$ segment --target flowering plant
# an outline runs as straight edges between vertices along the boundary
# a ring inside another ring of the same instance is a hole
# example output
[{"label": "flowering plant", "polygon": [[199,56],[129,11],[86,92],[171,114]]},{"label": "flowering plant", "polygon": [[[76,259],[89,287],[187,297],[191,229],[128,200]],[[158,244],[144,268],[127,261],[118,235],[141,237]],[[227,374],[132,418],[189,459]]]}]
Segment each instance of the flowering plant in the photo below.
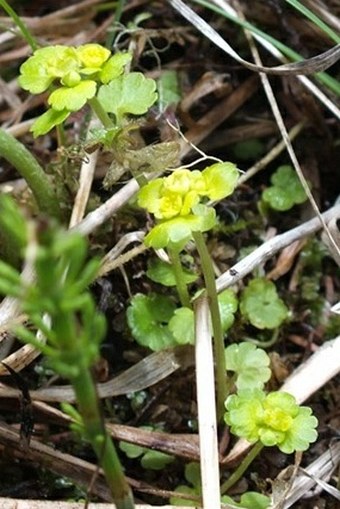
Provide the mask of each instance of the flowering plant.
[{"label": "flowering plant", "polygon": [[277,445],[282,452],[289,454],[295,451],[304,451],[308,449],[309,445],[317,439],[317,433],[315,429],[318,423],[316,417],[312,415],[312,410],[308,407],[299,407],[293,395],[283,392],[272,392],[266,395],[261,389],[246,389],[228,397],[225,404],[227,411],[225,415],[225,422],[231,426],[231,431],[238,436],[244,438],[252,443],[260,441],[264,446],[272,446]]},{"label": "flowering plant", "polygon": [[235,189],[239,174],[237,168],[232,162],[213,164],[202,171],[196,170],[180,169],[176,170],[169,176],[155,179],[146,185],[139,191],[138,204],[154,215],[159,222],[145,238],[146,244],[157,249],[171,245],[176,245],[182,248],[191,237],[193,232],[203,232],[212,228],[216,222],[216,217],[214,209],[201,202],[204,198],[212,200],[218,200],[230,195]]},{"label": "flowering plant", "polygon": [[109,50],[98,44],[91,43],[77,47],[71,47],[59,45],[46,47],[36,50],[32,56],[21,65],[19,83],[22,88],[29,91],[33,94],[39,94],[49,89],[53,83],[59,86],[49,95],[48,104],[52,107],[33,124],[32,130],[35,136],[46,133],[53,127],[63,122],[73,111],[77,111],[83,107],[88,100],[94,97],[97,91],[97,83],[105,84],[122,74],[125,66],[132,58],[129,53],[119,53],[110,57],[111,54]]}]

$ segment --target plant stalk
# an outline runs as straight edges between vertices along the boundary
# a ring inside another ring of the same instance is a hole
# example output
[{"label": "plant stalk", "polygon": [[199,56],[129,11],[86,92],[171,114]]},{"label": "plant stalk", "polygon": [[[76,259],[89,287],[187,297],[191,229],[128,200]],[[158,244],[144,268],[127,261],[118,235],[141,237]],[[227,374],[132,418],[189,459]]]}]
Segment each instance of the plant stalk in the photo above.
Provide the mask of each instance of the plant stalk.
[{"label": "plant stalk", "polygon": [[170,258],[174,272],[176,284],[177,289],[181,303],[182,307],[192,308],[190,301],[190,297],[188,291],[187,285],[185,281],[182,265],[180,259],[179,252],[175,249],[168,248]]},{"label": "plant stalk", "polygon": [[77,405],[83,421],[85,429],[86,437],[91,444],[97,456],[99,462],[104,471],[107,482],[112,494],[113,499],[117,509],[134,509],[134,505],[132,492],[127,482],[124,474],[115,448],[111,438],[105,428],[103,420],[99,410],[97,394],[91,374],[88,368],[80,369],[79,376],[71,381],[76,395]]},{"label": "plant stalk", "polygon": [[89,98],[88,103],[92,110],[105,128],[107,129],[111,129],[115,127],[115,125],[107,113],[102,106],[100,102],[97,97],[94,97],[90,99]]},{"label": "plant stalk", "polygon": [[224,403],[227,396],[227,378],[225,356],[224,348],[225,348],[222,328],[218,300],[216,288],[214,271],[210,255],[205,243],[203,235],[201,232],[193,232],[193,235],[200,258],[202,270],[205,282],[206,289],[209,300],[209,304],[211,316],[214,340],[214,352],[216,367],[217,393],[217,413],[218,421],[220,421],[224,412]]},{"label": "plant stalk", "polygon": [[0,127],[0,157],[2,157],[15,167],[15,168],[27,182],[34,196],[40,210],[50,216],[58,218],[61,216],[58,199],[54,192],[47,176],[38,162],[30,152],[26,149],[24,145],[13,136]]},{"label": "plant stalk", "polygon": [[[95,452],[101,467],[102,467],[115,504],[118,509],[135,509],[132,492],[127,482],[113,442],[105,427],[104,421],[99,408],[99,402],[95,385],[89,367],[85,358],[79,352],[77,366],[78,370],[78,374],[70,378],[70,380],[75,392],[78,410],[81,416],[84,427],[84,438],[90,442]],[[56,332],[62,351],[67,351],[71,357],[76,356],[79,346],[76,337],[77,325],[73,316],[61,310],[56,314],[51,328]]]},{"label": "plant stalk", "polygon": [[245,457],[237,468],[232,474],[221,486],[221,494],[225,494],[231,487],[239,481],[243,474],[252,462],[257,456],[261,451],[264,446],[259,440],[249,452],[246,457]]}]

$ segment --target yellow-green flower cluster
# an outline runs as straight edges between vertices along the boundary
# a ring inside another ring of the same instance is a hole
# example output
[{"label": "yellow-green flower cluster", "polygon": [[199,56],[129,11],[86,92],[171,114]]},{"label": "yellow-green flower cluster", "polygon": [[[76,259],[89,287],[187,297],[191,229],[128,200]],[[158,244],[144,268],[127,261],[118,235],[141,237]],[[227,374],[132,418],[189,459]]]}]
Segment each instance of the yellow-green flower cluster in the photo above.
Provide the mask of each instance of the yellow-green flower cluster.
[{"label": "yellow-green flower cluster", "polygon": [[202,171],[183,169],[175,170],[170,176],[156,179],[145,186],[140,190],[138,198],[138,204],[154,214],[157,219],[161,220],[165,220],[173,218],[177,216],[186,216],[190,214],[193,208],[200,202],[204,196],[212,200],[218,200],[232,193],[235,187],[238,177],[238,171],[233,163],[218,163],[209,167]]},{"label": "yellow-green flower cluster", "polygon": [[29,91],[33,94],[39,94],[49,89],[52,84],[57,85],[48,98],[48,102],[51,108],[37,120],[33,131],[35,135],[43,134],[66,119],[69,114],[82,108],[88,100],[93,98],[96,94],[98,84],[106,84],[123,73],[124,67],[131,59],[131,55],[127,53],[118,53],[112,56],[109,50],[98,44],[91,43],[76,47],[57,45],[40,48],[21,66],[20,71],[19,83],[22,88]]},{"label": "yellow-green flower cluster", "polygon": [[231,194],[235,189],[239,174],[235,164],[228,163],[217,163],[204,169],[203,171],[183,169],[176,170],[169,176],[156,179],[150,182],[141,189],[138,196],[138,204],[154,215],[159,222],[148,235],[145,240],[148,245],[156,248],[165,247],[170,243],[185,244],[194,231],[207,231],[215,225],[215,210],[200,202],[204,200],[219,200]]},{"label": "yellow-green flower cluster", "polygon": [[312,410],[308,407],[300,407],[292,395],[284,392],[273,392],[266,395],[261,389],[252,390],[241,390],[237,394],[229,396],[226,401],[226,407],[225,422],[231,426],[231,430],[234,434],[247,440],[252,443],[259,441],[266,446],[272,446],[277,445],[282,452],[289,454],[295,451],[304,451],[308,449],[309,445],[317,439],[317,433],[315,429],[319,423],[312,414]]}]

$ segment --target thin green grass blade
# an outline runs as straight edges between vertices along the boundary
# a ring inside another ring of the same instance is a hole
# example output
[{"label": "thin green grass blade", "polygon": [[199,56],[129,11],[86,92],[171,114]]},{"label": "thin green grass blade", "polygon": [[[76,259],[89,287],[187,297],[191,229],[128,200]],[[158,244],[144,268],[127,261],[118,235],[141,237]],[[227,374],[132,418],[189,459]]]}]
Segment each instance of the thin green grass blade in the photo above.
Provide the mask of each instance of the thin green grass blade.
[{"label": "thin green grass blade", "polygon": [[333,40],[336,44],[340,44],[340,36],[330,27],[314,13],[301,3],[297,0],[286,0],[286,2],[296,9],[311,21]]},{"label": "thin green grass blade", "polygon": [[[227,12],[217,6],[206,0],[193,0],[194,2],[207,8],[228,19],[238,25],[261,37],[271,44],[292,61],[299,61],[304,60],[302,56],[278,40],[259,29],[257,27],[246,21],[241,20],[235,16],[231,15]],[[319,73],[315,74],[315,77],[331,91],[340,96],[340,82],[324,72]]]},{"label": "thin green grass blade", "polygon": [[13,20],[16,25],[20,30],[23,36],[32,49],[32,51],[35,51],[39,46],[30,32],[25,24],[20,17],[16,13],[10,5],[8,4],[6,0],[0,0],[0,5],[3,9]]}]

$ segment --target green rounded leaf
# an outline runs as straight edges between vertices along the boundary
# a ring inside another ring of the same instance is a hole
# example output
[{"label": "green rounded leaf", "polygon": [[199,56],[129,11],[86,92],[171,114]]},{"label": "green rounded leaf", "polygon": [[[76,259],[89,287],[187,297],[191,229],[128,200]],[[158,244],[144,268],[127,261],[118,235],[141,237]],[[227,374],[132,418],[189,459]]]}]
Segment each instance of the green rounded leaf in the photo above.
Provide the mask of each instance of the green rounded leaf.
[{"label": "green rounded leaf", "polygon": [[183,306],[182,308],[176,309],[173,316],[169,322],[169,329],[172,333],[177,343],[182,345],[187,344],[194,344],[195,340],[194,319],[194,314],[192,310]]},{"label": "green rounded leaf", "polygon": [[262,195],[262,199],[274,209],[280,211],[286,211],[293,207],[294,205],[303,203],[307,198],[305,191],[294,169],[289,165],[285,165],[278,168],[271,178],[271,182],[273,185],[265,190]]},{"label": "green rounded leaf", "polygon": [[119,444],[119,448],[126,454],[128,458],[133,459],[140,457],[147,449],[144,447],[139,446],[135,444],[129,443],[125,441],[120,441]]},{"label": "green rounded leaf", "polygon": [[278,296],[274,283],[262,278],[258,278],[252,280],[244,290],[241,297],[240,304],[240,309],[243,316],[246,319],[254,326],[260,329],[273,329],[279,327],[288,315],[288,310],[284,303]]},{"label": "green rounded leaf", "polygon": [[155,470],[160,470],[164,469],[167,465],[172,463],[175,459],[174,456],[158,451],[150,449],[146,451],[141,460],[141,466],[146,469]]},{"label": "green rounded leaf", "polygon": [[[149,278],[153,281],[169,287],[176,286],[176,281],[173,266],[157,258],[149,262],[147,271],[146,273]],[[190,284],[197,280],[198,276],[193,272],[183,268],[182,272],[183,278],[186,284]]]},{"label": "green rounded leaf", "polygon": [[130,305],[127,310],[127,320],[133,336],[140,345],[144,346],[156,351],[175,346],[176,342],[168,327],[168,323],[172,316],[175,310],[175,304],[168,298],[164,296],[156,294],[145,295],[143,294],[136,294],[132,299]]},{"label": "green rounded leaf", "polygon": [[78,111],[86,104],[87,100],[93,98],[96,92],[96,85],[95,81],[89,80],[84,80],[77,85],[73,87],[62,87],[52,92],[48,100],[48,102],[54,110],[59,111],[67,110],[70,111]]},{"label": "green rounded leaf", "polygon": [[237,310],[238,306],[238,300],[235,294],[232,290],[228,289],[218,294],[218,300],[221,319],[221,323],[223,332],[225,332],[233,325],[234,321],[234,315]]},{"label": "green rounded leaf", "polygon": [[245,492],[241,497],[239,502],[235,502],[232,498],[228,496],[223,496],[220,501],[227,504],[231,504],[236,507],[242,509],[268,509],[271,503],[271,498],[256,492]]},{"label": "green rounded leaf", "polygon": [[269,379],[271,375],[271,371],[269,367],[270,363],[269,357],[264,350],[257,348],[253,343],[243,342],[238,344],[232,344],[225,349],[226,369],[234,372],[237,374],[236,385],[237,389],[262,389],[264,385]]},{"label": "green rounded leaf", "polygon": [[135,72],[129,74],[120,76],[109,83],[101,87],[98,94],[98,98],[106,112],[115,114],[119,124],[123,117],[128,114],[139,115],[144,115],[157,99],[156,87],[156,83],[153,79],[147,78],[141,73]]},{"label": "green rounded leaf", "polygon": [[181,486],[176,487],[174,491],[174,492],[178,493],[178,496],[171,497],[169,501],[172,505],[176,506],[177,505],[183,507],[196,507],[196,502],[191,500],[182,498],[180,497],[181,493],[186,495],[199,496],[200,496],[201,493],[196,490],[195,488],[184,485],[179,485]]}]

